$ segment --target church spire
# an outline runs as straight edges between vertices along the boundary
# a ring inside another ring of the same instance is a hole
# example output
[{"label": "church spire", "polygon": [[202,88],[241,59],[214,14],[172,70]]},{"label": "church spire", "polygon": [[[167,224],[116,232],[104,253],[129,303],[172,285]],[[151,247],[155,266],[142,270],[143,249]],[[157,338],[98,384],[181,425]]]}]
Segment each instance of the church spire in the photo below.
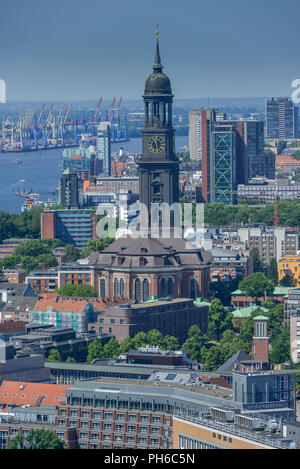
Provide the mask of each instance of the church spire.
[{"label": "church spire", "polygon": [[162,72],[163,66],[161,65],[161,61],[159,49],[159,24],[157,24],[157,27],[155,32],[156,36],[156,49],[155,62],[153,67],[153,71],[157,73],[158,72]]}]

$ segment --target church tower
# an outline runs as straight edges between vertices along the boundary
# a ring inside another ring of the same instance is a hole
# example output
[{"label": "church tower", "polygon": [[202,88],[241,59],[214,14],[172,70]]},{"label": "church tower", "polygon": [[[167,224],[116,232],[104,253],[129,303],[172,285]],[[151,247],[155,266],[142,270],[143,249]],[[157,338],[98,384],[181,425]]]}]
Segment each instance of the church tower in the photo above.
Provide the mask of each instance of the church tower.
[{"label": "church tower", "polygon": [[163,67],[161,61],[159,47],[159,33],[157,29],[156,34],[156,47],[155,62],[153,66],[153,71],[147,79],[145,85],[145,89],[143,97],[145,108],[145,116],[144,127],[142,131],[142,155],[139,161],[139,173],[140,203],[144,204],[148,210],[148,220],[151,221],[151,204],[166,203],[171,207],[173,203],[179,203],[179,163],[176,157],[175,146],[175,131],[172,125],[172,107],[173,97],[170,80],[167,75],[162,72]]}]

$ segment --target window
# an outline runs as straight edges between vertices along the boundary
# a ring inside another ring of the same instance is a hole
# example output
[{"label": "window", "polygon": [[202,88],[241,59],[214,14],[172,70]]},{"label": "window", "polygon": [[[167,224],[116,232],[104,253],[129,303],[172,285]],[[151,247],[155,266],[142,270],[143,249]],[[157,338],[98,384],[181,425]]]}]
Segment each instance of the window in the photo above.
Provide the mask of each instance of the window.
[{"label": "window", "polygon": [[152,434],[159,433],[159,428],[157,427],[152,427],[152,428],[151,432],[154,433]]},{"label": "window", "polygon": [[152,418],[152,421],[156,423],[160,423],[160,417],[156,416]]},{"label": "window", "polygon": [[135,299],[139,304],[141,301],[141,283],[140,279],[137,278],[135,281]]},{"label": "window", "polygon": [[147,433],[147,427],[143,426],[142,426],[140,427],[139,428],[139,432],[142,433]]},{"label": "window", "polygon": [[105,279],[102,278],[100,281],[100,297],[105,298],[106,296],[106,286]]},{"label": "window", "polygon": [[142,444],[146,444],[147,439],[145,438],[139,438],[139,443]]},{"label": "window", "polygon": [[125,289],[125,283],[123,278],[121,278],[120,281],[120,296],[123,297],[124,297]]},{"label": "window", "polygon": [[81,421],[81,427],[84,428],[88,428],[88,422],[83,421],[82,423]]},{"label": "window", "polygon": [[141,422],[148,422],[148,416],[142,415],[140,417]]},{"label": "window", "polygon": [[57,434],[56,434],[58,438],[63,439],[64,439],[64,433],[57,432]]},{"label": "window", "polygon": [[153,445],[157,445],[158,443],[158,439],[152,438],[150,440],[150,444]]},{"label": "window", "polygon": [[143,300],[144,302],[149,300],[149,280],[145,278],[143,281]]},{"label": "window", "polygon": [[112,419],[112,413],[105,413],[105,419]]},{"label": "window", "polygon": [[69,421],[69,425],[72,427],[76,426],[77,424],[77,422],[72,420],[73,421]]},{"label": "window", "polygon": [[170,276],[168,279],[167,286],[167,291],[168,289],[167,296],[168,296],[172,298],[173,296],[173,280]]},{"label": "window", "polygon": [[117,414],[117,420],[124,420],[124,414]]},{"label": "window", "polygon": [[100,423],[96,422],[96,424],[94,421],[93,426],[94,429],[99,429],[100,427]]},{"label": "window", "polygon": [[163,298],[166,296],[166,282],[165,278],[162,278],[160,282],[160,297]]},{"label": "window", "polygon": [[94,412],[94,418],[98,418],[96,419],[101,418],[101,413],[99,412]]},{"label": "window", "polygon": [[128,432],[135,432],[136,428],[135,426],[128,425]]},{"label": "window", "polygon": [[129,416],[129,420],[132,421],[136,421],[136,415],[134,414],[130,414]]},{"label": "window", "polygon": [[189,286],[189,297],[193,299],[197,298],[196,297],[196,280],[193,276],[191,279],[190,277]]},{"label": "window", "polygon": [[119,281],[116,277],[114,280],[114,296],[117,297],[119,296]]},{"label": "window", "polygon": [[104,430],[111,430],[112,426],[112,424],[109,424],[105,423],[104,426]]}]

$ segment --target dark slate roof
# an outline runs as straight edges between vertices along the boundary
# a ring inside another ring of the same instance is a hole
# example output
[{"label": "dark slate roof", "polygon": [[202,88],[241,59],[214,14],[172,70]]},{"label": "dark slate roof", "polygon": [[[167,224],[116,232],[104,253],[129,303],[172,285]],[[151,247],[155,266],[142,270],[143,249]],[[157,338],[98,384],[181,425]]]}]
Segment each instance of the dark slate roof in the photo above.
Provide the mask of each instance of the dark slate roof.
[{"label": "dark slate roof", "polygon": [[9,296],[8,300],[5,304],[3,311],[11,311],[16,312],[20,311],[21,312],[25,312],[29,309],[33,308],[39,299],[37,297],[19,296]]},{"label": "dark slate roof", "polygon": [[[136,239],[129,237],[121,237],[116,240],[99,253],[93,253],[89,256],[90,264],[112,266],[125,268],[126,267],[142,267],[139,263],[139,258],[142,257],[146,259],[145,267],[160,267],[168,265],[178,266],[183,265],[200,265],[211,261],[211,253],[207,252],[202,249],[197,249],[191,246],[187,241],[182,238],[140,238]],[[122,263],[117,259],[122,257]]]},{"label": "dark slate roof", "polygon": [[30,285],[31,284],[27,284],[21,283],[21,284],[5,282],[0,282],[0,291],[9,291],[13,294],[11,295],[20,296],[24,296],[26,295],[31,296],[35,296],[35,295]]},{"label": "dark slate roof", "polygon": [[231,357],[216,370],[216,373],[220,374],[221,373],[235,371],[236,369],[239,370],[241,362],[247,360],[251,360],[251,357],[245,352],[241,350],[235,354]]}]

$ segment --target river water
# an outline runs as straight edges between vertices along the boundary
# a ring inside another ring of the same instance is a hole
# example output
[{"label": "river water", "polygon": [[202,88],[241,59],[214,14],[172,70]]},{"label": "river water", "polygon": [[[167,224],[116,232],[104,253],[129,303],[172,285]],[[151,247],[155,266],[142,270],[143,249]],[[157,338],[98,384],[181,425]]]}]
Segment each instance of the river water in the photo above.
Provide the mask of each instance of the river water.
[{"label": "river water", "polygon": [[[20,213],[24,198],[14,194],[14,191],[35,192],[40,193],[43,200],[48,197],[52,200],[57,201],[57,195],[51,194],[58,186],[61,173],[61,161],[62,149],[53,149],[53,150],[11,153],[0,153],[0,209],[12,213]],[[141,138],[133,138],[129,142],[115,143],[112,144],[112,152],[118,152],[121,146],[124,152],[133,153],[141,153],[142,149],[142,142]],[[188,136],[176,137],[176,151],[183,151],[183,147],[188,145]],[[23,161],[19,164],[12,163],[17,158]]]}]

